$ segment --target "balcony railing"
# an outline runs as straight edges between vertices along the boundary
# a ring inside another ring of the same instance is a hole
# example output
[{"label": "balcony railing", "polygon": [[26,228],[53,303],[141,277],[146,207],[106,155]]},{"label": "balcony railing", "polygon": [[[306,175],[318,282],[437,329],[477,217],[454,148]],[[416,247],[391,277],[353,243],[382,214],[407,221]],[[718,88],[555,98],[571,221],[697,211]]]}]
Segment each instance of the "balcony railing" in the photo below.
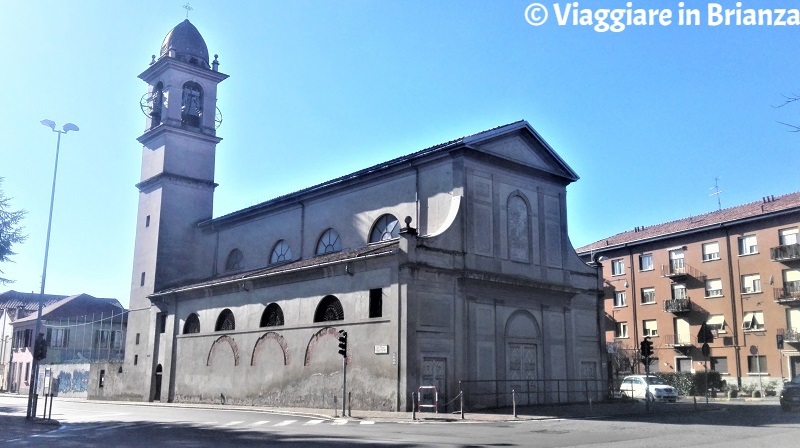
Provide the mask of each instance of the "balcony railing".
[{"label": "balcony railing", "polygon": [[776,302],[781,304],[796,303],[800,302],[800,281],[793,281],[791,282],[784,282],[784,286],[781,288],[774,288],[774,297]]},{"label": "balcony railing", "polygon": [[683,313],[692,311],[692,306],[690,298],[686,297],[688,298],[666,300],[664,303],[664,311],[672,313]]},{"label": "balcony railing", "polygon": [[800,260],[800,244],[791,244],[789,245],[783,245],[771,248],[770,251],[770,256],[772,261],[781,261]]},{"label": "balcony railing", "polygon": [[664,335],[664,345],[670,347],[687,347],[693,345],[692,340],[692,336],[689,334],[680,334],[676,335]]},{"label": "balcony railing", "polygon": [[785,329],[781,328],[777,330],[777,335],[783,335],[784,339],[784,342],[791,343],[796,343],[800,342],[800,328],[791,328]]},{"label": "balcony railing", "polygon": [[668,265],[661,265],[661,273],[662,277],[666,277],[672,279],[677,279],[687,277],[693,277],[699,279],[705,278],[705,274],[704,274],[686,263],[684,259],[677,259],[673,260],[670,260]]}]

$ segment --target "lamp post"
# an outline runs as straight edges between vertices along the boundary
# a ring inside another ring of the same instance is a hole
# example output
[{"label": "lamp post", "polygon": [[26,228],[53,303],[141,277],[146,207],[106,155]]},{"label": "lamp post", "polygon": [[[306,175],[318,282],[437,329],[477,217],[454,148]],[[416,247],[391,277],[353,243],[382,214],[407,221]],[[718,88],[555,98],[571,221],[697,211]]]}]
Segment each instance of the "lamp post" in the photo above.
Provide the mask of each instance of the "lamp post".
[{"label": "lamp post", "polygon": [[[35,331],[33,339],[36,341],[41,330],[41,323],[42,309],[44,305],[44,298],[47,267],[54,201],[60,144],[61,135],[71,131],[78,131],[79,129],[76,125],[69,123],[64,124],[61,130],[56,130],[54,121],[47,119],[40,121],[41,124],[50,128],[54,132],[58,134],[55,158],[53,179],[52,186],[47,231],[42,277]],[[35,399],[38,380],[39,359],[33,355],[32,372],[32,377],[30,383],[27,412],[27,418],[33,418],[36,414],[36,403]]]}]

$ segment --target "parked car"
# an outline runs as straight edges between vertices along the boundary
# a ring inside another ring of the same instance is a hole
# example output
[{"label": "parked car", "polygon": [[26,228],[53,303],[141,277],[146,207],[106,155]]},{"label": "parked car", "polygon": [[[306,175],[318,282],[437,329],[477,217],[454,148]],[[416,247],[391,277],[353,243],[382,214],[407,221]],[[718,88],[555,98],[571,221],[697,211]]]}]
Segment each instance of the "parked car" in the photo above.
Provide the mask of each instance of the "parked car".
[{"label": "parked car", "polygon": [[631,375],[624,378],[620,387],[620,396],[629,398],[675,402],[678,397],[677,390],[663,381],[662,379],[655,376],[637,375]]},{"label": "parked car", "polygon": [[792,409],[792,407],[800,407],[800,375],[797,375],[790,381],[785,382],[780,393],[780,404],[783,410],[788,411]]}]

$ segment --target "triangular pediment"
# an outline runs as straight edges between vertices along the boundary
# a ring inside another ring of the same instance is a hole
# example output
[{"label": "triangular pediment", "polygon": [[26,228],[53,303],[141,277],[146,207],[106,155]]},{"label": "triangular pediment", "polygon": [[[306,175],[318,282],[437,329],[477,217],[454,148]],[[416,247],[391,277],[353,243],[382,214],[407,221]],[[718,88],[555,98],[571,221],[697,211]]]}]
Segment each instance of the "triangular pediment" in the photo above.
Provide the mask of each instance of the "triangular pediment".
[{"label": "triangular pediment", "polygon": [[578,179],[577,175],[533,129],[525,121],[497,129],[496,130],[475,135],[470,141],[465,141],[469,146],[480,151],[509,160],[574,181]]}]

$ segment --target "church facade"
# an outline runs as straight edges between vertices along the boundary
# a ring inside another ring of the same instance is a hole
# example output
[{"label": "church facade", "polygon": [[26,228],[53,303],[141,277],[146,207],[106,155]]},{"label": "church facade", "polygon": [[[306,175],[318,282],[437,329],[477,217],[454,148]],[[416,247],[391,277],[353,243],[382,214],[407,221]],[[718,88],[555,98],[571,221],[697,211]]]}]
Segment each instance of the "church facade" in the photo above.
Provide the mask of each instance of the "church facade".
[{"label": "church facade", "polygon": [[[217,85],[228,77],[219,71],[217,55],[211,63],[206,45],[198,30],[187,19],[167,34],[159,55],[139,77],[148,84],[146,131],[139,137],[143,150],[125,363],[108,378],[102,396],[140,400],[211,402],[331,408],[335,396],[342,400],[343,356],[339,354],[339,337],[347,333],[346,382],[353,409],[410,410],[412,393],[422,386],[436,386],[441,404],[459,395],[459,381],[485,381],[481,389],[498,395],[515,381],[602,380],[605,375],[604,342],[601,337],[599,272],[579,259],[567,236],[566,186],[579,178],[527,122],[520,121],[424,149],[342,177],[222,216],[213,218],[214,168],[217,137],[214,119]],[[538,387],[555,389],[559,385],[542,381]]]}]

